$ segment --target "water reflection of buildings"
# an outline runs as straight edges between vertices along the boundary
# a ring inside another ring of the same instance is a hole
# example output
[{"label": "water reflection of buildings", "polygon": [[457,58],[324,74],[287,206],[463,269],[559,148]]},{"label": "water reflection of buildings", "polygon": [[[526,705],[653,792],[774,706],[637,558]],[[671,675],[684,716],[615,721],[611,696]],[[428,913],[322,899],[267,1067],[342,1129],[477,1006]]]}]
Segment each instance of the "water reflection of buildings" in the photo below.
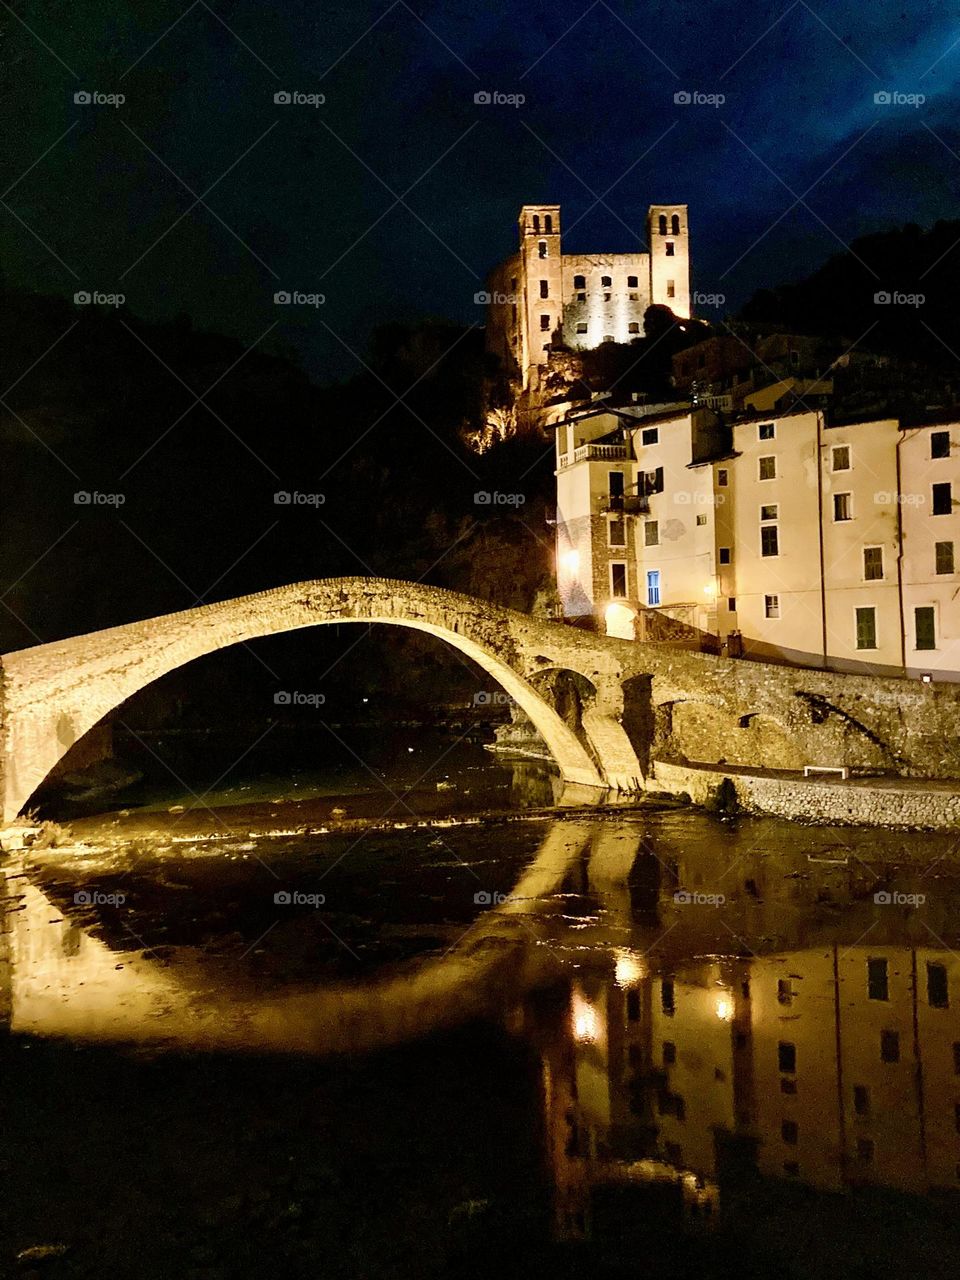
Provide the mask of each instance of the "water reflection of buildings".
[{"label": "water reflection of buildings", "polygon": [[562,1235],[590,1235],[596,1193],[612,1186],[661,1189],[662,1209],[689,1220],[716,1221],[724,1180],[747,1169],[769,1178],[799,1181],[827,1191],[867,1183],[914,1193],[960,1187],[960,1032],[955,1015],[960,993],[960,959],[948,950],[834,945],[761,957],[716,959],[670,974],[648,972],[642,960],[622,952],[613,975],[572,983],[564,1033],[544,1053],[544,1073],[548,1144],[555,1177],[557,1226]]}]

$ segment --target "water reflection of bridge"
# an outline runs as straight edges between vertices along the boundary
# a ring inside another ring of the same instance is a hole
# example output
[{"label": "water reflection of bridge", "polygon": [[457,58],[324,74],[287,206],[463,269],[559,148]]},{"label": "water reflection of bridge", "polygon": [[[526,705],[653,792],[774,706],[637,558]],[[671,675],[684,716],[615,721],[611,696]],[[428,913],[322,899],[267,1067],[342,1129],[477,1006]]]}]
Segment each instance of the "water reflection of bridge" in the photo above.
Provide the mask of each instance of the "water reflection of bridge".
[{"label": "water reflection of bridge", "polygon": [[[728,835],[721,859],[710,826],[667,817],[654,826],[610,820],[555,822],[507,903],[482,915],[448,954],[392,970],[375,981],[257,991],[248,981],[232,985],[204,959],[159,962],[137,945],[122,953],[62,915],[52,898],[8,866],[5,1004],[13,1032],[87,1040],[162,1044],[196,1049],[358,1054],[480,1017],[501,1022],[536,1043],[543,1063],[543,1102],[559,1229],[566,1234],[589,1233],[595,1196],[610,1187],[669,1195],[683,1219],[715,1220],[732,1164],[747,1163],[764,1176],[831,1189],[864,1182],[912,1192],[960,1186],[960,1028],[960,959],[947,947],[955,904],[943,888],[924,911],[897,911],[873,902],[874,874],[858,861],[797,875],[797,851],[756,847],[756,833]],[[677,901],[677,889],[725,892],[723,909]],[[538,1005],[538,990],[559,983],[565,993],[563,1008]]]}]

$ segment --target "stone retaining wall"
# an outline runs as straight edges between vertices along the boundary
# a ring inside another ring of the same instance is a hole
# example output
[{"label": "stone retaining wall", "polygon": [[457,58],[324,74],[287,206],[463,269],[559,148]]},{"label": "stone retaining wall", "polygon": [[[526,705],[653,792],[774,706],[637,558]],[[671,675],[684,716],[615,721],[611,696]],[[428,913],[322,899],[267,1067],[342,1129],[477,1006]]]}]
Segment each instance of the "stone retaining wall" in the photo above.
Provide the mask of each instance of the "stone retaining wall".
[{"label": "stone retaining wall", "polygon": [[735,787],[739,803],[749,813],[813,823],[894,827],[909,829],[960,830],[960,791],[942,787],[923,788],[916,786],[901,788],[895,784],[871,786],[860,783],[740,774],[719,769],[699,768],[657,761],[647,783],[647,791],[677,795],[686,792],[695,804],[710,804],[722,781],[727,777]]}]

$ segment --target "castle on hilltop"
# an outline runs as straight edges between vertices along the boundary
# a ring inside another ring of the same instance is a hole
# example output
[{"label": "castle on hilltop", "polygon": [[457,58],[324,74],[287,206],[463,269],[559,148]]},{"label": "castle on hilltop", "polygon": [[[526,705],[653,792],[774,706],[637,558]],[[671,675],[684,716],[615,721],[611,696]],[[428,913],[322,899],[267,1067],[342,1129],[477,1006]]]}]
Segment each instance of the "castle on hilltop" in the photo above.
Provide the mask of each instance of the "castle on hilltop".
[{"label": "castle on hilltop", "polygon": [[562,249],[559,205],[523,205],[519,217],[519,250],[490,273],[487,294],[487,348],[506,362],[515,361],[525,388],[535,381],[539,369],[547,364],[554,345],[582,351],[607,342],[627,343],[643,335],[643,313],[653,304],[663,304],[680,317],[690,317],[690,266],[687,205],[651,205],[647,214],[648,252],[613,254],[564,254]]}]

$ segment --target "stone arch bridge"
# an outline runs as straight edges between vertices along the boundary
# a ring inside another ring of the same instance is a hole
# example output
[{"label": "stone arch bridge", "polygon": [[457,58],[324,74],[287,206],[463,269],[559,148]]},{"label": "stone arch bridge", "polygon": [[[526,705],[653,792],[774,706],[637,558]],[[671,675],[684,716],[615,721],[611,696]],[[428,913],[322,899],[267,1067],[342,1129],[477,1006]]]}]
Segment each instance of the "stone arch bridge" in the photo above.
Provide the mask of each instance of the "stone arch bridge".
[{"label": "stone arch bridge", "polygon": [[317,625],[353,622],[407,627],[434,635],[470,658],[509,695],[538,731],[566,781],[600,789],[642,790],[653,758],[791,768],[806,762],[876,767],[919,776],[960,777],[960,753],[956,749],[960,702],[953,688],[897,679],[833,674],[716,657],[671,646],[614,639],[524,614],[445,589],[388,579],[354,577],[304,582],[13,652],[0,657],[0,783],[3,821],[13,820],[68,750],[109,713],[160,676],[216,650],[269,635]]}]

